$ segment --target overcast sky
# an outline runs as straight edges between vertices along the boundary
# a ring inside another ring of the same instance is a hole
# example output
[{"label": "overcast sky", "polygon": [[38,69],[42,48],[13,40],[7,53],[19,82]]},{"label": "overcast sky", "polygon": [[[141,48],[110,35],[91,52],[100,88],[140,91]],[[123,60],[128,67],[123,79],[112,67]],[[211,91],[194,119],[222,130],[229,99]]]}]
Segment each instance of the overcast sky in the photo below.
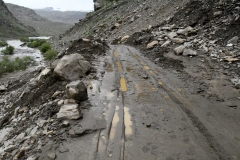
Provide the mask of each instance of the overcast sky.
[{"label": "overcast sky", "polygon": [[81,10],[82,11],[92,11],[93,9],[93,0],[2,0],[6,3],[10,3],[15,4],[29,8],[36,9],[48,7],[52,7],[55,9],[59,9],[63,11],[69,10],[73,10],[77,11]]}]

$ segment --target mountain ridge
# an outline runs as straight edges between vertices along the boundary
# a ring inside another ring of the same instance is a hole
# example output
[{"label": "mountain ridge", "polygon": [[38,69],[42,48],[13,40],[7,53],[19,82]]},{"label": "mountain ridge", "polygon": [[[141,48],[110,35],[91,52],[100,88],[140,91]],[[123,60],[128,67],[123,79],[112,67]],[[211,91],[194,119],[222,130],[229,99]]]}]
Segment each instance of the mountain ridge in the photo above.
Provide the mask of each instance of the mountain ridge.
[{"label": "mountain ridge", "polygon": [[14,16],[9,10],[3,0],[0,0],[0,37],[3,38],[18,38],[24,36],[36,36],[37,34],[34,28],[26,26],[20,21],[15,17]]}]

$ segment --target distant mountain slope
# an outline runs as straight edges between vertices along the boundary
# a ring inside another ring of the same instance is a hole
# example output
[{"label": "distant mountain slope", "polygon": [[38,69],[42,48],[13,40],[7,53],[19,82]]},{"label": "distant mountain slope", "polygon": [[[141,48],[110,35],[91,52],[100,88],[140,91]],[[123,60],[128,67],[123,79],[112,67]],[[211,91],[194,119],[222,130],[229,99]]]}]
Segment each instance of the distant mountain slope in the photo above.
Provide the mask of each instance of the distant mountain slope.
[{"label": "distant mountain slope", "polygon": [[34,10],[24,7],[13,4],[8,3],[6,4],[8,8],[13,14],[13,15],[26,25],[35,28],[37,32],[41,35],[57,35],[62,33],[68,29],[71,25],[66,23],[52,22],[52,21],[37,14],[36,13]]},{"label": "distant mountain slope", "polygon": [[37,34],[35,30],[31,27],[27,27],[21,22],[16,18],[14,16],[8,9],[6,5],[3,1],[4,0],[0,0],[0,37],[3,38],[18,38],[24,36],[36,36]]},{"label": "distant mountain slope", "polygon": [[88,12],[76,11],[57,11],[50,8],[45,8],[47,9],[35,9],[35,12],[43,17],[44,17],[54,22],[60,22],[73,24],[78,22],[81,18],[82,20]]}]

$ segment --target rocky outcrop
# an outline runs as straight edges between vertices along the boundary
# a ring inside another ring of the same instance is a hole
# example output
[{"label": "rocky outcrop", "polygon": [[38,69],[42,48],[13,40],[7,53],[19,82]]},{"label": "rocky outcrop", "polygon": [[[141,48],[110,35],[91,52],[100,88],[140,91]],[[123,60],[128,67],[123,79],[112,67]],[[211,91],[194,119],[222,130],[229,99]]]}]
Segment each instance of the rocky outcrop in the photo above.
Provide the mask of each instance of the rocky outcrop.
[{"label": "rocky outcrop", "polygon": [[70,55],[65,55],[58,63],[54,70],[54,74],[57,76],[66,80],[68,80],[72,81],[77,80],[81,77],[84,77],[87,72],[89,71],[91,66],[89,62],[84,59],[84,57],[79,54],[72,54]]}]

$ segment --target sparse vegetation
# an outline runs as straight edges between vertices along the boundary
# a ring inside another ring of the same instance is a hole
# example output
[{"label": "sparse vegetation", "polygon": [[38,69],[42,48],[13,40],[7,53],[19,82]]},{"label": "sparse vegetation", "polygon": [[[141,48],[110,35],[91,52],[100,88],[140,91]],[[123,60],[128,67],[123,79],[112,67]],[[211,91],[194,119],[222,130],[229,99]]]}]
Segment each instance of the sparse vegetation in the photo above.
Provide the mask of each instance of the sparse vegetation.
[{"label": "sparse vegetation", "polygon": [[0,47],[4,47],[8,45],[6,41],[0,41]]},{"label": "sparse vegetation", "polygon": [[1,52],[5,55],[12,55],[14,50],[14,47],[12,46],[7,46],[6,49],[2,50]]},{"label": "sparse vegetation", "polygon": [[4,56],[2,60],[1,62],[0,60],[0,76],[2,76],[2,74],[12,72],[18,70],[25,70],[30,63],[31,63],[32,59],[32,58],[28,56],[21,58],[18,57],[16,58],[12,61],[7,57],[9,56]]},{"label": "sparse vegetation", "polygon": [[55,59],[57,56],[57,51],[56,51],[52,49],[48,50],[45,54],[45,59],[50,61],[51,60]]},{"label": "sparse vegetation", "polygon": [[43,53],[44,53],[51,49],[51,48],[50,44],[46,42],[47,43],[43,43],[40,47],[40,51]]}]

